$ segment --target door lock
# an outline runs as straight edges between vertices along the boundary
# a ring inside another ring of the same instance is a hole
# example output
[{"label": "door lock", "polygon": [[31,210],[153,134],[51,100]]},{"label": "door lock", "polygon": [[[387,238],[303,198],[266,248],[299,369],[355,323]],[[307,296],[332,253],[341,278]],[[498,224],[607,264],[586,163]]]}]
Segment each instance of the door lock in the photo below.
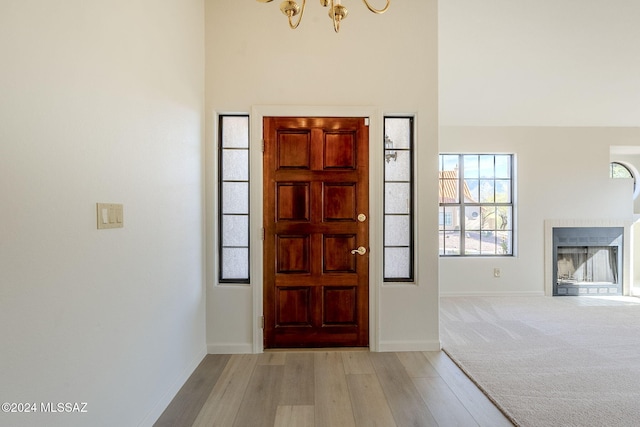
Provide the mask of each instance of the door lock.
[{"label": "door lock", "polygon": [[362,256],[362,255],[366,254],[367,251],[365,247],[361,246],[356,249],[352,250],[351,249],[351,254],[358,254]]},{"label": "door lock", "polygon": [[367,218],[365,214],[361,213],[362,214],[359,214],[357,218],[359,222],[363,222],[366,221]]}]

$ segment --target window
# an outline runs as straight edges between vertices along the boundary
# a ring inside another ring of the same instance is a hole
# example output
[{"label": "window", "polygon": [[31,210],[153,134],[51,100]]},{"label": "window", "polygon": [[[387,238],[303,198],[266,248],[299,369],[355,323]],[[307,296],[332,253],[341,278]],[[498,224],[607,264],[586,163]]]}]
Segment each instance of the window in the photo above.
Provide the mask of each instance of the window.
[{"label": "window", "polygon": [[453,223],[453,215],[449,212],[441,212],[440,215],[439,225],[444,226],[451,226]]},{"label": "window", "polygon": [[439,159],[439,252],[441,256],[482,256],[513,255],[513,156],[500,154],[440,154]]},{"label": "window", "polygon": [[614,161],[610,163],[610,178],[616,179],[620,178],[633,179],[633,197],[635,200],[640,192],[640,189],[637,185],[636,178],[637,172],[634,166],[630,164],[625,162]]},{"label": "window", "polygon": [[610,162],[610,177],[613,178],[635,178],[630,170],[630,169],[623,164],[618,162]]},{"label": "window", "polygon": [[219,231],[218,235],[219,247],[219,283],[249,283],[249,117],[245,115],[220,115],[219,120],[219,197],[218,201],[219,213]]},{"label": "window", "polygon": [[384,229],[384,282],[409,282],[414,280],[413,241],[413,117],[385,117],[384,122]]}]

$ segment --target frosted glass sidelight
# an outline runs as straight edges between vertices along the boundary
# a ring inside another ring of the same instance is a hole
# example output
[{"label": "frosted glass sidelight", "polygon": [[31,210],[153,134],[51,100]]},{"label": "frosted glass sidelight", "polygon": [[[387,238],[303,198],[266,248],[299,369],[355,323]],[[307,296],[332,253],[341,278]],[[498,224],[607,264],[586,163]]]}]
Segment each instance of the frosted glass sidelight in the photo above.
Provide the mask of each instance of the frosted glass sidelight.
[{"label": "frosted glass sidelight", "polygon": [[249,163],[249,150],[236,150],[228,149],[223,151],[222,178],[225,181],[248,181],[249,177],[249,171],[248,167]]},{"label": "frosted glass sidelight", "polygon": [[228,214],[249,214],[249,209],[248,203],[249,199],[249,184],[246,182],[223,182],[222,187],[223,196],[222,209],[223,213]]},{"label": "frosted glass sidelight", "polygon": [[248,247],[249,241],[249,234],[248,215],[223,215],[222,220],[222,245],[226,247],[235,246],[239,246]]},{"label": "frosted glass sidelight", "polygon": [[220,127],[219,154],[219,167],[218,175],[220,202],[218,207],[219,225],[219,279],[221,283],[249,283],[249,277],[249,120],[249,115],[221,115],[219,122]]},{"label": "frosted glass sidelight", "polygon": [[408,214],[410,206],[410,184],[406,183],[385,183],[385,213],[390,214]]},{"label": "frosted glass sidelight", "polygon": [[412,120],[403,117],[393,118],[386,117],[385,120],[385,135],[389,137],[389,139],[393,141],[393,148],[398,149],[410,149],[411,145],[412,129]]},{"label": "frosted glass sidelight", "polygon": [[249,116],[223,116],[221,118],[222,148],[249,148]]},{"label": "frosted glass sidelight", "polygon": [[410,277],[410,261],[411,253],[409,248],[385,248],[384,255],[384,278],[403,278]]},{"label": "frosted glass sidelight", "polygon": [[221,279],[244,279],[249,277],[249,253],[248,248],[222,248],[222,266]]},{"label": "frosted glass sidelight", "polygon": [[[398,181],[409,182],[411,179],[411,167],[410,169],[411,155],[409,151],[396,151],[396,159],[389,162],[385,165],[385,181]],[[389,149],[384,152],[387,153]]]},{"label": "frosted glass sidelight", "polygon": [[385,246],[409,246],[411,242],[410,229],[410,217],[407,215],[387,215],[385,218],[385,236],[384,238]]},{"label": "frosted glass sidelight", "polygon": [[414,280],[413,253],[414,242],[413,227],[413,176],[414,172],[413,157],[413,117],[384,117],[384,133],[385,137],[381,144],[385,157],[384,168],[384,238],[383,247],[384,281],[391,282],[410,282]]}]

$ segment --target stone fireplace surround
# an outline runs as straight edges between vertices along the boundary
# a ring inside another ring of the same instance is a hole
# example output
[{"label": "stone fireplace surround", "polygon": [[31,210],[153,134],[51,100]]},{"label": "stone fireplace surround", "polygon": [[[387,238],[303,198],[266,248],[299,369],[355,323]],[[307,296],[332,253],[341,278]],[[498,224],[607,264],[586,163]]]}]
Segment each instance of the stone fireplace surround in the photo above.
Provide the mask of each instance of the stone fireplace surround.
[{"label": "stone fireplace surround", "polygon": [[[623,231],[622,241],[623,241],[621,258],[622,260],[622,268],[618,273],[622,279],[622,295],[629,295],[630,287],[630,241],[630,235],[631,221],[603,219],[605,220],[545,220],[545,296],[554,296],[554,268],[557,262],[556,255],[554,250],[553,231],[554,228],[595,228],[604,227],[608,228],[617,227],[622,227]],[[584,293],[588,296],[590,294]]]}]

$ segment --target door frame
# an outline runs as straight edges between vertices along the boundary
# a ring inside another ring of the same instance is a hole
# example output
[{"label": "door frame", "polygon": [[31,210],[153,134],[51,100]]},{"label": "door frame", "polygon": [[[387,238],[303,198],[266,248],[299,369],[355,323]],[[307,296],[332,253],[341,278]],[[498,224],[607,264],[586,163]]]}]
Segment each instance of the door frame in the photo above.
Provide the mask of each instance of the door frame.
[{"label": "door frame", "polygon": [[[250,123],[250,259],[252,295],[253,331],[253,353],[262,353],[264,349],[262,322],[263,310],[263,242],[262,238],[263,216],[263,154],[262,150],[263,130],[263,118],[272,116],[281,117],[360,117],[369,118],[369,194],[383,194],[383,150],[381,144],[376,144],[375,141],[383,141],[383,115],[379,108],[368,106],[297,106],[257,105],[251,107]],[[369,347],[371,351],[379,351],[379,296],[382,279],[383,224],[382,220],[383,204],[382,197],[369,198],[369,245],[370,249],[369,272]]]}]

